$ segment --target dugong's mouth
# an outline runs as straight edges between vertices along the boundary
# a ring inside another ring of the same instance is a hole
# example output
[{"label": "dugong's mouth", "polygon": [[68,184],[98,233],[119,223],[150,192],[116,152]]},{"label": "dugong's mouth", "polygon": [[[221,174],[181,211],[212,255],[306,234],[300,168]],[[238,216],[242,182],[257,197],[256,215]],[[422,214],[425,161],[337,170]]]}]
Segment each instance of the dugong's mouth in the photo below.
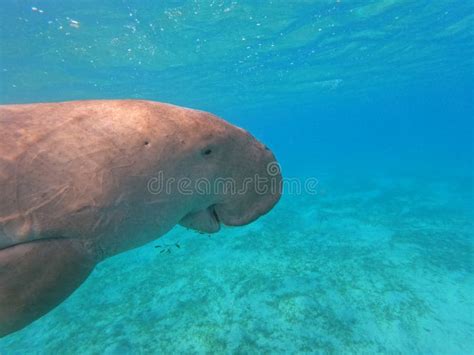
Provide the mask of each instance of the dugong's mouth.
[{"label": "dugong's mouth", "polygon": [[214,205],[210,207],[212,216],[214,219],[216,223],[220,225],[220,220],[217,213],[215,209],[215,206]]},{"label": "dugong's mouth", "polygon": [[193,229],[200,232],[207,233],[214,233],[219,231],[221,223],[218,215],[215,209],[215,205],[212,205],[207,208],[196,212],[192,212],[186,215],[179,223],[181,225],[185,227]]}]

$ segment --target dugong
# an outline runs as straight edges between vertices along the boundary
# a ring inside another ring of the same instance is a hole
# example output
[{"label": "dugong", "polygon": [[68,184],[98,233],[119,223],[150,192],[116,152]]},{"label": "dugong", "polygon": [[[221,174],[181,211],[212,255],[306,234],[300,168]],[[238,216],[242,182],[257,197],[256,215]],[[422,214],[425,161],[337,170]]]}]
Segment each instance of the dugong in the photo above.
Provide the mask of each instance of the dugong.
[{"label": "dugong", "polygon": [[40,317],[62,302],[86,279],[97,263],[118,253],[140,246],[161,236],[178,224],[206,233],[218,232],[221,224],[235,226],[248,224],[269,211],[280,199],[282,179],[272,152],[247,132],[209,113],[151,101],[135,100],[97,100],[0,106],[0,337],[19,330]]}]

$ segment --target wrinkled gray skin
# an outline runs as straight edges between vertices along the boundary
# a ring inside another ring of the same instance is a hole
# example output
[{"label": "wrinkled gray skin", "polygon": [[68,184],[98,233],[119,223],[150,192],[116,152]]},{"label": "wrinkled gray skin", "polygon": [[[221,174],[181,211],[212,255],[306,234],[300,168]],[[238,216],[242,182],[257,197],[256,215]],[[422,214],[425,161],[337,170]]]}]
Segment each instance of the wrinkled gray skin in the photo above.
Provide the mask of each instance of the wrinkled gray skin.
[{"label": "wrinkled gray skin", "polygon": [[[82,101],[59,103],[0,106],[0,337],[27,325],[59,304],[85,280],[96,264],[105,258],[144,244],[161,236],[177,224],[208,233],[217,232],[221,223],[234,226],[247,224],[269,211],[280,198],[281,175],[268,173],[267,165],[275,161],[273,154],[248,133],[208,113],[150,101],[119,100],[115,101]],[[245,193],[234,193],[220,189],[205,194],[195,189],[179,192],[176,184],[170,184],[169,191],[159,188],[159,180],[189,178],[190,185],[205,177],[211,186],[218,178],[232,178],[236,187],[243,186],[246,178],[254,178],[256,174],[269,180],[263,183],[268,191],[256,190],[252,184]]]}]

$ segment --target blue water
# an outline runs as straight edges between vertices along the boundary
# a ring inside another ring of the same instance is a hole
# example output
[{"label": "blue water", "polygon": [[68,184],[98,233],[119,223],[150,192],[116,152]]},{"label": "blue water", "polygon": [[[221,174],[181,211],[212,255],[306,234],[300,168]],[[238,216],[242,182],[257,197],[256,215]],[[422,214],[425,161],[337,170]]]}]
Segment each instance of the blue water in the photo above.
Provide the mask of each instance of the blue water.
[{"label": "blue water", "polygon": [[[368,1],[181,1],[3,0],[0,16],[0,103],[40,102],[95,98],[145,98],[210,111],[252,132],[274,150],[286,178],[317,178],[317,194],[287,192],[273,212],[244,228],[227,228],[209,238],[178,227],[160,240],[110,259],[99,265],[86,282],[64,303],[28,327],[0,340],[0,354],[48,353],[82,354],[218,353],[368,353],[474,354],[473,163],[473,40],[474,10],[471,2],[390,0]],[[173,245],[178,240],[182,247],[161,255],[154,246],[158,243]]]}]

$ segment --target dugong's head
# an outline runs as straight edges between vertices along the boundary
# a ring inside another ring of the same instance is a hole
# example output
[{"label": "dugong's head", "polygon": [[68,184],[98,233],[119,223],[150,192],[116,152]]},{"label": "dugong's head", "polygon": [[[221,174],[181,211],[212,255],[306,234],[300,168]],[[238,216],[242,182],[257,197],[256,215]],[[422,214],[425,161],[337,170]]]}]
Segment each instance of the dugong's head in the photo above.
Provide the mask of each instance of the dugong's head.
[{"label": "dugong's head", "polygon": [[206,112],[189,110],[185,113],[186,119],[181,120],[187,123],[189,129],[181,130],[186,133],[181,138],[179,170],[174,171],[175,177],[183,179],[187,188],[177,192],[186,195],[184,217],[180,220],[180,224],[186,227],[207,233],[217,232],[222,224],[230,226],[238,226],[248,224],[268,212],[278,201],[281,195],[281,186],[282,178],[275,157],[268,147],[261,143],[246,131]]}]

